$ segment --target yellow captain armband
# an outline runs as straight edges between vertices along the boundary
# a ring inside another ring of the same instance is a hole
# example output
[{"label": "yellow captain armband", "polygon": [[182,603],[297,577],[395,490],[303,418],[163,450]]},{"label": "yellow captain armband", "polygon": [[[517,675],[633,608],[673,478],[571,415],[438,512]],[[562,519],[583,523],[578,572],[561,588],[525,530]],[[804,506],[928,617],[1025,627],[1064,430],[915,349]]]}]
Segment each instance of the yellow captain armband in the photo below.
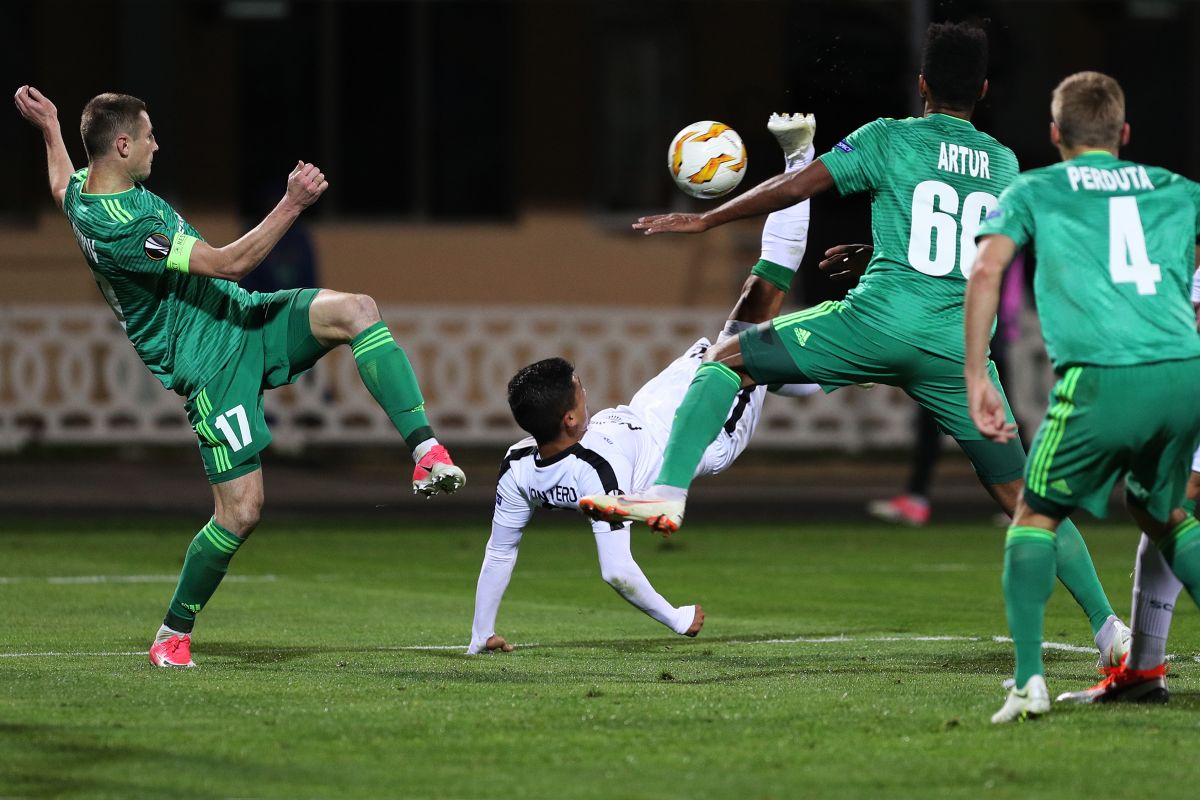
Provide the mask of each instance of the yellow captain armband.
[{"label": "yellow captain armband", "polygon": [[166,269],[185,273],[189,272],[189,261],[192,250],[198,240],[197,238],[183,233],[176,233],[171,242],[170,252],[166,261]]}]

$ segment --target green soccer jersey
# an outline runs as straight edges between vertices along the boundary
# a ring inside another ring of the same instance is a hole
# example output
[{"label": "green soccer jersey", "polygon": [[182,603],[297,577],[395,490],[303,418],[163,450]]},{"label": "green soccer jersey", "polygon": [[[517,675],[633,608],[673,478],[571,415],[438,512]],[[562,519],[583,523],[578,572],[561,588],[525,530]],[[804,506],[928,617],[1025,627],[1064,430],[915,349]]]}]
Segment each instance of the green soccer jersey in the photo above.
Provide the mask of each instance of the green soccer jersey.
[{"label": "green soccer jersey", "polygon": [[1001,195],[999,206],[980,227],[978,235],[999,234],[1009,237],[1020,247],[1032,243],[1037,256],[1035,290],[1048,354],[1057,371],[1072,365],[1124,366],[1200,357],[1200,345],[1189,295],[1200,214],[1200,185],[1164,169],[1121,160],[1104,151],[1090,151],[1071,160],[1024,173]]},{"label": "green soccer jersey", "polygon": [[234,282],[190,275],[186,271],[191,248],[200,236],[169,204],[137,183],[128,191],[112,194],[89,194],[82,191],[88,174],[85,167],[72,176],[64,200],[64,210],[96,282],[143,362],[165,387],[187,397],[200,389],[228,360],[242,341],[241,328],[252,296]]},{"label": "green soccer jersey", "polygon": [[964,359],[963,306],[966,279],[974,259],[976,232],[982,220],[997,205],[999,195],[1019,173],[1014,153],[964,119],[936,113],[926,117],[899,120],[881,118],[856,130],[821,157],[841,195],[869,191],[872,197],[873,258],[858,286],[848,294],[844,304],[863,322],[905,342],[929,352],[959,360]]}]

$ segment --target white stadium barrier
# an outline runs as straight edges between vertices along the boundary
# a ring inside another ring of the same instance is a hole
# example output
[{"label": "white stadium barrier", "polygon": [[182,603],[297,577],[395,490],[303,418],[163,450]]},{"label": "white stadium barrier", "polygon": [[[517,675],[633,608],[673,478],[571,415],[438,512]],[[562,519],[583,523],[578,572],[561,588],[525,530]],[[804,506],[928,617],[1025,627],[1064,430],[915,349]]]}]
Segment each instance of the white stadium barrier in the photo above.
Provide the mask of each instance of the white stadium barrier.
[{"label": "white stadium barrier", "polygon": [[[385,318],[414,363],[438,437],[451,444],[503,445],[523,436],[511,420],[505,398],[506,382],[521,365],[558,354],[573,361],[589,392],[589,407],[593,411],[628,400],[640,385],[702,335],[714,338],[726,312],[711,307],[667,311],[607,308],[393,306],[384,309]],[[102,306],[0,306],[0,450],[14,451],[29,445],[107,445],[187,444],[195,441],[178,396],[163,389],[141,363],[109,309]],[[852,388],[802,399],[769,396],[754,446],[845,451],[904,446],[912,440],[911,402],[896,388],[878,387],[871,390]],[[290,451],[313,445],[402,444],[363,386],[347,348],[339,348],[293,386],[267,392],[266,407],[276,447]],[[1011,400],[1026,423],[1035,424],[1044,409],[1051,377],[1031,314],[1011,359],[1021,367],[1007,380]]]}]

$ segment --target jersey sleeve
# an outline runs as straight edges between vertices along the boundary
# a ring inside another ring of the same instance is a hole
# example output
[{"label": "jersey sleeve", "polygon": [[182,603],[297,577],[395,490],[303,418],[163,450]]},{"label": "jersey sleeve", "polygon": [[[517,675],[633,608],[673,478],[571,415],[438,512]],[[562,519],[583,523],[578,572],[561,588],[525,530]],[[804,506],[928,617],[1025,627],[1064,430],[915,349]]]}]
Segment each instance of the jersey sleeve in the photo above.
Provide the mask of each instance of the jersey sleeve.
[{"label": "jersey sleeve", "polygon": [[885,182],[889,152],[889,119],[880,118],[858,129],[840,141],[827,153],[819,157],[830,173],[840,194],[846,195],[878,188]]},{"label": "jersey sleeve", "polygon": [[1200,183],[1189,180],[1186,182],[1188,194],[1193,204],[1195,214],[1197,229],[1196,228],[1197,242],[1200,245]]},{"label": "jersey sleeve", "polygon": [[496,498],[492,524],[515,530],[524,530],[532,514],[533,508],[528,499],[522,496],[512,471],[507,469],[500,477],[497,485]]},{"label": "jersey sleeve", "polygon": [[173,242],[176,232],[167,225],[160,216],[147,214],[136,218],[122,226],[119,235],[113,238],[110,247],[113,262],[122,270],[144,273],[152,273],[161,272],[166,269],[172,256]]},{"label": "jersey sleeve", "polygon": [[1034,239],[1034,220],[1028,200],[1029,185],[1026,181],[1018,180],[1003,191],[995,208],[987,214],[976,233],[976,240],[989,235],[1003,235],[1013,240],[1019,249]]}]

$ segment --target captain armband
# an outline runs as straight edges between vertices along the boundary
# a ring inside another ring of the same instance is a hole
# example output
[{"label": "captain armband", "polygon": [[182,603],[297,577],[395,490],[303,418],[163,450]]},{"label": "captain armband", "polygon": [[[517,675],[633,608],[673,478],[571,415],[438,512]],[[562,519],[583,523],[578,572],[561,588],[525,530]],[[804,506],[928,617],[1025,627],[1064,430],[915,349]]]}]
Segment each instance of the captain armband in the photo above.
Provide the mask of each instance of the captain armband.
[{"label": "captain armband", "polygon": [[166,261],[166,269],[185,273],[189,272],[189,261],[192,250],[198,240],[197,238],[180,232],[175,234],[172,240],[170,252]]}]

